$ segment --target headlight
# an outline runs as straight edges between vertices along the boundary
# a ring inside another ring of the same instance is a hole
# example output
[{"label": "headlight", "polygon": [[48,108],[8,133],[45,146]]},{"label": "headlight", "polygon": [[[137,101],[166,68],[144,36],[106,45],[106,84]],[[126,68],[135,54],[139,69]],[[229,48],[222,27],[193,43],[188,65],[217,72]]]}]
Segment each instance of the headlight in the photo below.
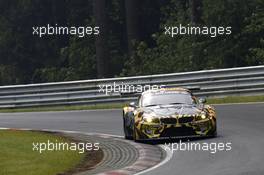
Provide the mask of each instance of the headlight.
[{"label": "headlight", "polygon": [[160,122],[158,118],[153,116],[149,114],[143,114],[143,120],[148,123],[159,123]]},{"label": "headlight", "polygon": [[207,118],[205,114],[202,114],[201,117],[201,119],[206,119]]},{"label": "headlight", "polygon": [[143,119],[147,122],[151,123],[153,120],[153,118],[151,117],[146,117]]},{"label": "headlight", "polygon": [[208,118],[206,113],[205,112],[201,112],[200,114],[196,116],[196,120],[203,120]]}]

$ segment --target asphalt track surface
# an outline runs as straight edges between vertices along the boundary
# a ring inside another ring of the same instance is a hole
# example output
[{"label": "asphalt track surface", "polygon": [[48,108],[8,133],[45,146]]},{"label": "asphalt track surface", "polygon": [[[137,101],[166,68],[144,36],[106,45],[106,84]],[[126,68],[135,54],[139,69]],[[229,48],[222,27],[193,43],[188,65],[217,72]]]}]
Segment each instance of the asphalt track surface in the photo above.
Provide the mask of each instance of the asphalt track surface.
[{"label": "asphalt track surface", "polygon": [[[218,151],[217,153],[213,154],[208,151],[175,151],[168,162],[157,168],[144,174],[171,175],[188,175],[192,174],[199,175],[264,175],[264,153],[263,149],[264,141],[264,104],[242,104],[238,105],[223,105],[215,106],[218,114],[218,137],[211,139],[195,140],[194,142],[204,143],[202,142],[210,143],[214,142],[218,143],[223,142],[223,143],[232,142],[232,151]],[[123,135],[122,126],[121,110],[102,110],[100,111],[83,111],[61,112],[17,113],[8,114],[0,113],[0,127],[17,128],[47,129],[58,130],[69,130],[87,132],[93,132],[119,135]]]}]

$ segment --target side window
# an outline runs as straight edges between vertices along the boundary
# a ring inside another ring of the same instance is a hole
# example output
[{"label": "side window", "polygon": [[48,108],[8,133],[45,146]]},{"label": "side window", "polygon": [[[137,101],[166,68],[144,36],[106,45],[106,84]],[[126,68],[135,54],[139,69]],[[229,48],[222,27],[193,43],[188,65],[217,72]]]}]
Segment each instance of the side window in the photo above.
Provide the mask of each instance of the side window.
[{"label": "side window", "polygon": [[192,99],[194,104],[198,104],[198,99],[194,96],[192,96]]}]

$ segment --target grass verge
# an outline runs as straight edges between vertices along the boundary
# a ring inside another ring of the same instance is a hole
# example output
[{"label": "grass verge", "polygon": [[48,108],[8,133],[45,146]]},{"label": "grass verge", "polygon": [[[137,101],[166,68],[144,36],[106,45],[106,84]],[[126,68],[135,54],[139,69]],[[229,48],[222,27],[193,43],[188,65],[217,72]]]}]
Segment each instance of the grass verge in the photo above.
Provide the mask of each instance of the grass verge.
[{"label": "grass verge", "polygon": [[240,103],[257,102],[264,102],[264,96],[228,96],[230,97],[218,98],[211,98],[207,99],[207,103],[210,104],[216,104],[233,103]]},{"label": "grass verge", "polygon": [[124,104],[125,103],[120,103],[116,104],[107,104],[89,105],[83,105],[65,106],[57,106],[43,107],[25,108],[7,109],[0,109],[0,112],[6,113],[13,112],[29,112],[54,111],[68,111],[81,110],[85,110],[102,109],[121,109]]},{"label": "grass verge", "polygon": [[69,140],[63,137],[51,134],[39,132],[26,131],[6,130],[0,130],[0,174],[3,175],[41,175],[53,175],[58,174],[69,171],[78,165],[84,158],[86,154],[80,154],[74,151],[47,151],[40,154],[39,152],[33,150],[32,143],[41,142],[47,143],[48,139],[52,142],[69,142]]},{"label": "grass verge", "polygon": [[[90,105],[64,106],[44,107],[25,108],[9,109],[0,109],[0,112],[6,113],[13,112],[32,112],[51,111],[64,111],[83,110],[103,109],[120,109],[126,104],[124,103],[116,103],[114,104],[106,104]],[[234,103],[238,103],[257,102],[264,102],[264,96],[228,96],[230,97],[218,98],[208,98],[207,100],[207,104],[215,104]]]}]

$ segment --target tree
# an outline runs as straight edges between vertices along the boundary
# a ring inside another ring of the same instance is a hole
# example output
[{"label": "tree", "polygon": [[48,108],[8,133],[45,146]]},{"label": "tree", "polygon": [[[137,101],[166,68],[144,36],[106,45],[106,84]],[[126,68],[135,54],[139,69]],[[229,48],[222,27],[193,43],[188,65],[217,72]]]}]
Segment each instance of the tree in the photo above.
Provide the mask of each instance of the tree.
[{"label": "tree", "polygon": [[192,24],[196,24],[194,25],[201,23],[202,11],[202,0],[190,0],[191,10],[190,9],[191,13],[191,20]]},{"label": "tree", "polygon": [[128,55],[131,56],[132,56],[133,52],[133,42],[139,39],[139,28],[138,15],[139,13],[138,8],[139,10],[138,4],[138,0],[125,0],[126,18],[127,37],[128,51]]},{"label": "tree", "polygon": [[106,1],[108,0],[93,0],[93,9],[95,21],[95,25],[100,27],[100,34],[97,36],[96,37],[95,46],[96,44],[96,54],[97,74],[97,78],[102,78],[106,76],[107,76],[108,70],[108,61],[109,57],[107,43],[107,33],[108,29],[107,20]]}]

